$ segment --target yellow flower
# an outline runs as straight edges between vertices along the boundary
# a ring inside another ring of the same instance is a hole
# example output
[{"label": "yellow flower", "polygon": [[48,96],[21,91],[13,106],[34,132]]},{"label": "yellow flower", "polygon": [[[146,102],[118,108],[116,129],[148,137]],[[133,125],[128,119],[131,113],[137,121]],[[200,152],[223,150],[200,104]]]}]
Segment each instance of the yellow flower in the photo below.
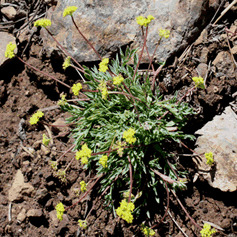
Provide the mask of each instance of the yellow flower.
[{"label": "yellow flower", "polygon": [[69,6],[65,8],[63,13],[63,17],[68,16],[66,15],[71,15],[72,17],[72,14],[76,11],[78,7],[74,6]]},{"label": "yellow flower", "polygon": [[208,165],[212,166],[214,162],[213,153],[211,152],[207,153],[205,153],[206,163]]},{"label": "yellow flower", "polygon": [[124,130],[123,137],[126,141],[127,142],[130,144],[135,143],[136,139],[134,136],[135,132],[135,130],[131,128],[130,128],[126,131],[125,132]]},{"label": "yellow flower", "polygon": [[100,164],[105,168],[107,168],[107,164],[108,156],[106,155],[104,155],[100,158],[99,163]]},{"label": "yellow flower", "polygon": [[66,95],[62,93],[61,95],[60,93],[61,100],[58,101],[58,105],[60,106],[64,106],[67,102],[66,97]]},{"label": "yellow flower", "polygon": [[10,41],[6,47],[5,56],[5,57],[10,59],[14,57],[15,55],[14,51],[16,47],[16,44],[14,44],[11,42]]},{"label": "yellow flower", "polygon": [[50,141],[50,139],[44,134],[43,133],[43,137],[42,141],[43,145],[48,146],[48,145]]},{"label": "yellow flower", "polygon": [[106,82],[103,80],[102,80],[98,87],[98,88],[101,92],[102,96],[102,99],[107,100],[108,95],[108,91],[106,86]]},{"label": "yellow flower", "polygon": [[80,220],[82,219],[78,220],[79,225],[82,229],[86,229],[87,227],[87,221],[85,220]]},{"label": "yellow flower", "polygon": [[154,236],[155,235],[155,231],[148,227],[144,225],[142,225],[141,228],[141,230],[145,236],[149,237],[150,236]]},{"label": "yellow flower", "polygon": [[192,79],[195,83],[195,87],[203,89],[205,89],[204,80],[202,77],[193,77]]},{"label": "yellow flower", "polygon": [[65,210],[64,207],[64,206],[61,202],[56,205],[57,218],[61,221],[63,218],[63,214]]},{"label": "yellow flower", "polygon": [[137,24],[139,24],[139,25],[147,27],[150,22],[155,19],[152,15],[148,15],[147,18],[146,18],[142,16],[140,16],[136,17]]},{"label": "yellow flower", "polygon": [[79,189],[83,192],[86,192],[87,190],[86,186],[88,185],[84,182],[86,181],[82,181],[80,182],[81,188]]},{"label": "yellow flower", "polygon": [[71,65],[71,58],[69,55],[65,60],[63,64],[63,68],[64,70]]},{"label": "yellow flower", "polygon": [[108,70],[108,66],[109,60],[108,58],[105,58],[100,62],[99,67],[99,71],[102,72],[106,72]]},{"label": "yellow flower", "polygon": [[167,39],[168,37],[169,39],[170,34],[170,30],[164,29],[160,29],[159,32],[159,36],[162,38],[163,37]]},{"label": "yellow flower", "polygon": [[78,96],[79,95],[79,91],[83,88],[82,87],[81,83],[76,83],[78,84],[74,84],[71,89],[73,90],[71,91],[75,94],[74,95]]},{"label": "yellow flower", "polygon": [[113,77],[113,84],[116,85],[120,85],[124,80],[124,79],[120,74],[119,76]]},{"label": "yellow flower", "polygon": [[88,148],[87,144],[84,144],[81,149],[81,150],[76,152],[76,157],[75,155],[76,160],[77,160],[81,159],[81,163],[84,164],[88,164],[88,158],[92,157],[91,156],[92,150]]},{"label": "yellow flower", "polygon": [[116,210],[117,215],[121,218],[128,222],[128,223],[132,223],[133,219],[133,215],[131,213],[134,209],[135,207],[133,203],[131,202],[128,203],[126,200],[127,199],[123,199],[120,203],[120,208],[119,206]]},{"label": "yellow flower", "polygon": [[40,19],[34,22],[34,26],[36,27],[40,26],[46,28],[47,26],[51,26],[51,21],[48,19],[47,19],[43,18],[45,19]]},{"label": "yellow flower", "polygon": [[32,115],[29,122],[31,125],[36,124],[38,123],[39,119],[40,118],[44,116],[44,113],[41,111],[37,111],[36,113]]},{"label": "yellow flower", "polygon": [[204,237],[212,237],[213,234],[217,232],[216,231],[213,227],[213,229],[211,229],[211,225],[206,223],[203,225],[203,229],[200,231],[201,236]]}]

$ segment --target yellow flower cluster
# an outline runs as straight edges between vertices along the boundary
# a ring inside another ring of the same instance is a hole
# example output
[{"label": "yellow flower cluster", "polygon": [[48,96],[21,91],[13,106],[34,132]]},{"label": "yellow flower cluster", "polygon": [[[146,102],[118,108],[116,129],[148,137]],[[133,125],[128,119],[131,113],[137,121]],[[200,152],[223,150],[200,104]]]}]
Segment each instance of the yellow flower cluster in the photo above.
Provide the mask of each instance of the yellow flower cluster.
[{"label": "yellow flower cluster", "polygon": [[99,163],[100,164],[105,168],[107,168],[107,164],[108,156],[106,155],[104,155],[100,158]]},{"label": "yellow flower cluster", "polygon": [[42,111],[38,111],[32,115],[29,121],[30,124],[32,125],[37,124],[40,118],[44,116],[44,113]]},{"label": "yellow flower cluster", "polygon": [[126,131],[125,132],[124,130],[123,137],[126,141],[127,142],[130,144],[135,143],[136,139],[134,136],[135,132],[135,130],[131,128],[130,128]]},{"label": "yellow flower cluster", "polygon": [[205,153],[206,163],[208,165],[212,166],[214,162],[213,153],[211,152],[207,153]]},{"label": "yellow flower cluster", "polygon": [[64,207],[64,206],[61,202],[56,205],[57,218],[61,221],[63,218],[63,214],[65,210]]},{"label": "yellow flower cluster", "polygon": [[120,74],[119,76],[113,77],[113,84],[116,85],[120,85],[124,80],[124,79]]},{"label": "yellow flower cluster", "polygon": [[100,62],[99,67],[99,71],[102,72],[106,72],[108,70],[108,66],[109,60],[108,58],[105,58]]},{"label": "yellow flower cluster", "polygon": [[142,16],[140,16],[136,17],[137,24],[139,24],[139,25],[147,27],[150,22],[155,19],[152,15],[148,15],[147,18],[146,18]]},{"label": "yellow flower cluster", "polygon": [[168,37],[169,39],[170,34],[170,30],[164,29],[160,29],[159,32],[159,36],[162,38],[163,37],[167,39]]},{"label": "yellow flower cluster", "polygon": [[63,64],[63,68],[64,70],[71,65],[71,58],[69,55],[65,60]]},{"label": "yellow flower cluster", "polygon": [[60,106],[64,106],[66,104],[67,100],[66,99],[66,95],[65,94],[61,94],[61,96],[60,94],[61,100],[58,101],[58,105]]},{"label": "yellow flower cluster", "polygon": [[126,199],[123,199],[120,203],[120,208],[119,206],[116,210],[117,215],[121,218],[128,222],[128,223],[132,223],[133,219],[133,215],[130,213],[134,210],[135,206],[132,202],[127,203]]},{"label": "yellow flower cluster", "polygon": [[85,181],[81,181],[80,183],[81,187],[80,189],[82,192],[86,192],[87,190],[86,186],[87,186],[86,182]]},{"label": "yellow flower cluster", "polygon": [[154,236],[155,235],[155,231],[152,229],[144,225],[142,225],[141,228],[141,230],[145,236],[149,237],[150,236]]},{"label": "yellow flower cluster", "polygon": [[213,229],[211,229],[211,225],[206,223],[205,223],[202,230],[200,232],[201,236],[204,237],[212,237],[213,234],[217,232],[216,231],[213,227]]},{"label": "yellow flower cluster", "polygon": [[64,17],[68,15],[69,15],[73,16],[71,15],[76,11],[78,7],[74,6],[71,6],[67,7],[64,9],[63,16]]},{"label": "yellow flower cluster", "polygon": [[80,220],[82,219],[78,220],[78,222],[79,226],[83,229],[86,229],[87,227],[87,221],[85,220]]},{"label": "yellow flower cluster", "polygon": [[203,89],[205,89],[204,80],[202,77],[193,77],[192,79],[195,83],[195,87]]},{"label": "yellow flower cluster", "polygon": [[50,141],[50,140],[44,133],[43,136],[42,141],[43,145],[48,146],[48,145]]},{"label": "yellow flower cluster", "polygon": [[92,157],[91,156],[92,150],[88,148],[87,144],[86,144],[82,145],[82,146],[81,150],[76,152],[76,158],[75,156],[76,160],[77,160],[81,159],[81,163],[84,164],[88,164],[88,158]]},{"label": "yellow flower cluster", "polygon": [[46,28],[47,26],[51,26],[51,21],[48,19],[47,19],[43,18],[45,19],[40,19],[34,22],[34,26],[36,27],[40,26]]},{"label": "yellow flower cluster", "polygon": [[10,41],[6,47],[5,56],[5,57],[10,59],[14,57],[15,55],[14,51],[16,47],[16,44],[14,44],[11,42]]},{"label": "yellow flower cluster", "polygon": [[107,100],[108,94],[108,90],[106,86],[106,82],[103,80],[102,80],[98,87],[98,88],[101,92],[102,96],[102,99]]},{"label": "yellow flower cluster", "polygon": [[76,83],[78,84],[73,84],[72,88],[71,88],[74,95],[78,96],[79,95],[79,91],[83,88],[82,87],[81,83]]}]

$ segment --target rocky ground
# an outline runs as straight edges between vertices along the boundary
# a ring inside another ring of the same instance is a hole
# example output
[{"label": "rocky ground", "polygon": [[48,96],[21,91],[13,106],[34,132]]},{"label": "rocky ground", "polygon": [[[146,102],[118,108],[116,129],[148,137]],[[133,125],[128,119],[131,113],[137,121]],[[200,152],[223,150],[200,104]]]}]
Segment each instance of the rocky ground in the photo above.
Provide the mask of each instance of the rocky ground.
[{"label": "rocky ground", "polygon": [[[77,205],[67,211],[62,222],[56,219],[55,207],[58,202],[63,201],[67,207],[79,200],[78,190],[80,181],[90,177],[77,162],[72,162],[68,171],[67,182],[63,183],[55,176],[49,164],[49,160],[54,160],[64,153],[72,145],[73,141],[68,135],[68,130],[62,127],[56,129],[49,126],[31,126],[28,122],[31,115],[38,109],[44,111],[47,123],[64,124],[65,118],[69,116],[61,111],[57,106],[57,102],[64,88],[53,81],[25,67],[16,58],[3,64],[0,69],[0,106],[0,168],[0,236],[142,236],[137,219],[130,225],[117,218],[103,207],[103,197],[98,196],[98,187],[94,187],[93,191]],[[190,133],[194,133],[217,115],[221,114],[228,105],[233,112],[237,112],[237,83],[236,79],[237,35],[236,6],[214,25],[209,24],[195,40],[184,50],[169,60],[160,74],[158,83],[165,98],[177,91],[179,96],[183,95],[192,85],[191,76],[201,76],[206,77],[206,90],[200,91],[195,91],[184,98],[197,112],[185,129]],[[179,156],[181,167],[189,172],[188,190],[176,193],[193,219],[201,226],[205,220],[209,222],[219,231],[215,236],[237,236],[237,190],[225,191],[211,187],[205,179],[203,174],[199,174],[198,167],[190,156]],[[24,53],[24,59],[29,63],[71,85],[80,77],[72,70],[63,72],[60,60],[51,60],[42,49],[42,43],[39,32],[35,32],[30,28],[25,14],[24,24],[12,24],[10,19],[2,17],[1,32],[11,32],[19,43],[18,54]],[[198,231],[178,204],[177,199],[171,195],[170,200],[169,212],[163,222],[159,222],[163,212],[158,210],[154,219],[147,221],[151,227],[157,223],[155,230],[157,236],[184,236],[183,232],[188,236],[199,236]],[[49,7],[55,4],[52,1],[41,5],[41,8],[25,8],[26,12],[36,12],[39,16]],[[41,143],[43,132],[52,137],[52,143],[49,148],[45,148]],[[84,231],[78,227],[77,220],[87,217],[88,228]],[[62,160],[61,164],[63,168],[74,156],[73,152],[67,154]],[[17,35],[17,31],[25,24],[29,28],[24,35]],[[13,2],[9,4],[15,8],[26,1]],[[190,153],[186,148],[180,148],[179,153],[185,154]],[[237,152],[235,141],[231,140],[233,147],[233,152]],[[195,144],[188,144],[190,148],[195,149]],[[221,9],[229,5],[226,0]],[[237,164],[232,172],[237,172]],[[236,161],[236,155],[232,164]]]}]

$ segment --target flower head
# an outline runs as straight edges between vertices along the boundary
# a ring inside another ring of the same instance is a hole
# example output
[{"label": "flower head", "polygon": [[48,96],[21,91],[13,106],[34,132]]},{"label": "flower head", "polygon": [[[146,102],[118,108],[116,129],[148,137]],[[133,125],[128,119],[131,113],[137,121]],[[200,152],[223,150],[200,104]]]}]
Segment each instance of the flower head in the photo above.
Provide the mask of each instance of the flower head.
[{"label": "flower head", "polygon": [[50,141],[50,139],[44,134],[43,133],[43,137],[42,141],[43,145],[48,146],[48,145]]},{"label": "flower head", "polygon": [[46,27],[51,26],[51,21],[48,19],[47,19],[43,18],[45,19],[40,19],[34,22],[34,26],[36,27],[40,26],[46,28]]},{"label": "flower head", "polygon": [[100,158],[99,163],[100,164],[105,168],[107,168],[107,164],[108,156],[106,155],[104,155]]},{"label": "flower head", "polygon": [[82,145],[82,146],[81,150],[76,152],[76,157],[74,157],[78,160],[81,159],[81,163],[83,164],[87,164],[88,162],[88,158],[92,157],[91,156],[92,150],[88,148],[87,144],[86,144]]},{"label": "flower head", "polygon": [[139,24],[139,25],[147,27],[150,22],[155,19],[152,15],[148,15],[147,18],[146,18],[142,16],[140,16],[136,17],[137,24]]},{"label": "flower head", "polygon": [[60,93],[60,98],[62,99],[58,101],[58,105],[60,106],[64,106],[67,102],[66,97],[66,95],[62,93],[61,95]]},{"label": "flower head", "polygon": [[195,83],[195,87],[203,89],[205,89],[204,80],[202,77],[193,77],[192,79]]},{"label": "flower head", "polygon": [[168,37],[169,39],[170,34],[170,30],[164,29],[160,29],[159,32],[159,36],[162,38],[163,37],[167,39]]},{"label": "flower head", "polygon": [[69,55],[65,60],[63,64],[63,68],[64,70],[71,65],[71,58]]},{"label": "flower head", "polygon": [[29,123],[32,124],[30,125],[37,124],[40,118],[44,116],[44,113],[42,111],[38,111],[32,115],[29,121]]},{"label": "flower head", "polygon": [[119,76],[113,77],[113,84],[116,85],[120,85],[124,80],[124,79],[120,74]]},{"label": "flower head", "polygon": [[16,44],[14,44],[11,42],[9,42],[6,48],[5,55],[5,57],[10,59],[14,57],[15,55],[14,51],[16,47]]},{"label": "flower head", "polygon": [[127,142],[130,144],[135,143],[136,139],[134,136],[135,132],[135,130],[131,128],[130,128],[126,131],[125,132],[124,130],[123,137],[126,141]]},{"label": "flower head", "polygon": [[105,58],[100,62],[99,67],[99,71],[102,72],[106,72],[108,70],[108,66],[109,60],[108,58]]},{"label": "flower head", "polygon": [[211,229],[211,225],[206,223],[203,225],[203,229],[200,231],[201,236],[204,237],[212,237],[213,234],[217,232],[216,231],[213,227],[213,229]]},{"label": "flower head", "polygon": [[99,85],[98,88],[101,92],[102,96],[102,99],[107,100],[108,94],[108,90],[106,86],[106,81],[102,80]]},{"label": "flower head", "polygon": [[87,221],[85,220],[80,220],[82,219],[78,220],[78,224],[82,229],[86,229],[87,227]]},{"label": "flower head", "polygon": [[65,210],[64,206],[61,202],[56,205],[57,218],[60,220],[64,219],[63,218],[63,214]]},{"label": "flower head", "polygon": [[82,87],[81,83],[76,83],[78,84],[73,84],[72,88],[71,88],[74,95],[78,96],[79,95],[79,91],[83,88]]},{"label": "flower head", "polygon": [[214,162],[213,153],[211,152],[207,153],[205,153],[206,163],[208,165],[212,166]]},{"label": "flower head", "polygon": [[132,223],[133,219],[133,214],[132,216],[131,211],[132,213],[135,207],[133,203],[131,202],[128,203],[126,200],[127,199],[123,199],[120,203],[120,208],[119,206],[116,210],[117,215],[121,218],[128,222],[128,223]]},{"label": "flower head", "polygon": [[81,188],[80,188],[82,192],[86,192],[87,190],[86,186],[87,186],[86,182],[84,181],[82,181],[80,182]]},{"label": "flower head", "polygon": [[65,8],[63,13],[63,17],[67,16],[68,15],[72,16],[72,14],[76,11],[78,7],[74,6],[69,6]]},{"label": "flower head", "polygon": [[155,231],[152,229],[148,227],[143,224],[141,227],[141,230],[145,236],[149,237],[150,236],[154,236],[155,235]]}]

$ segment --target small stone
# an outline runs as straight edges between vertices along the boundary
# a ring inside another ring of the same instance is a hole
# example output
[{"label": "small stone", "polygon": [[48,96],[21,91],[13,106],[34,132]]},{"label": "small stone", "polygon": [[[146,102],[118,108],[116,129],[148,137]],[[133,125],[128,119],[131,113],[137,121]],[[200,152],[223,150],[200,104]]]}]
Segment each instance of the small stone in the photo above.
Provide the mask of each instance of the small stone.
[{"label": "small stone", "polygon": [[41,217],[43,214],[42,210],[40,209],[30,209],[27,213],[27,217]]},{"label": "small stone", "polygon": [[24,177],[20,169],[19,169],[16,174],[14,178],[13,184],[12,185],[9,191],[8,196],[9,201],[13,202],[15,201],[19,201],[23,199],[23,196],[24,194],[29,195],[33,192],[34,189],[32,185],[24,182]]},{"label": "small stone", "polygon": [[208,70],[208,65],[204,63],[200,63],[197,68],[197,70],[199,74],[199,76],[202,76],[200,77],[205,78],[207,74]]},{"label": "small stone", "polygon": [[27,209],[23,208],[22,209],[18,215],[17,216],[17,220],[21,222],[23,222],[25,220],[26,216],[26,210]]},{"label": "small stone", "polygon": [[16,16],[17,13],[15,8],[11,6],[7,6],[9,7],[4,7],[1,9],[1,13],[6,16],[9,20],[14,20]]}]

